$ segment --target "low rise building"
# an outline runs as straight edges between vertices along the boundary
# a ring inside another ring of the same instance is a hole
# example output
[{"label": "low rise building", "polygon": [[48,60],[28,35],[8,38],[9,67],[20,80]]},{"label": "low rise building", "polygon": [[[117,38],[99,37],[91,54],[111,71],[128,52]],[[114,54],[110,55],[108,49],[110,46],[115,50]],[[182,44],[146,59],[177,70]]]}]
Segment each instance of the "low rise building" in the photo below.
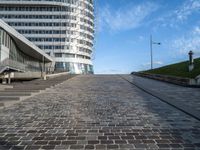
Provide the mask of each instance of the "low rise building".
[{"label": "low rise building", "polygon": [[42,77],[45,73],[47,73],[51,71],[51,66],[53,66],[54,62],[52,58],[39,48],[19,33],[13,28],[11,27],[2,20],[0,20],[0,74],[1,78],[4,78],[8,76],[12,78],[38,78]]}]

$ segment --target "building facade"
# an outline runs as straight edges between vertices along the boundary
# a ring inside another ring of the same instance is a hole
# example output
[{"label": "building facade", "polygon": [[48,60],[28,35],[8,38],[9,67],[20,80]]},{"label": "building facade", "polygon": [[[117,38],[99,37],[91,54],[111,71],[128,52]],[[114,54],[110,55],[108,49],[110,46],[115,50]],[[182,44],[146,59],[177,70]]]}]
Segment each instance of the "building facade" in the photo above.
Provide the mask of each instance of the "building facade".
[{"label": "building facade", "polygon": [[53,59],[42,50],[36,46],[22,35],[20,34],[13,28],[0,19],[0,79],[6,75],[12,73],[13,77],[11,78],[40,78],[50,69],[53,62]]},{"label": "building facade", "polygon": [[78,74],[93,73],[92,57],[94,36],[94,7],[93,0],[0,0],[0,18],[14,28],[46,53],[51,56],[55,59],[55,71],[59,72],[61,71],[65,71]]}]

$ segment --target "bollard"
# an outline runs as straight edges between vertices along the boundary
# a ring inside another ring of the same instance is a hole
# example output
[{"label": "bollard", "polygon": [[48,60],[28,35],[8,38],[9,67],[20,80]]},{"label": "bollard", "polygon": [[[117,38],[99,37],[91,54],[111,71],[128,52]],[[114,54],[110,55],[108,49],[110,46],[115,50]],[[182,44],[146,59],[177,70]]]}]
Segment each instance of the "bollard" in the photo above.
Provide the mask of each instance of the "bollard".
[{"label": "bollard", "polygon": [[8,84],[11,84],[11,72],[9,72],[8,75]]},{"label": "bollard", "polygon": [[193,53],[194,55],[193,51],[191,51],[188,53],[189,57],[189,71],[192,71],[194,68],[194,64]]},{"label": "bollard", "polygon": [[47,79],[46,73],[43,77],[44,80],[48,80]]}]

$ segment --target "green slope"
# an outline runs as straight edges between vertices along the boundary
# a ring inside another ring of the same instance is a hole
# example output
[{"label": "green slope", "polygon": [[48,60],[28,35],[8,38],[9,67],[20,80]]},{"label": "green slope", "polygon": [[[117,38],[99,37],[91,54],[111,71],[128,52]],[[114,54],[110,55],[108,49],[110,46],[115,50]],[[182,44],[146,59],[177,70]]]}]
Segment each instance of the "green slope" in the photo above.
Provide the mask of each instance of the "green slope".
[{"label": "green slope", "polygon": [[188,67],[189,61],[182,62],[170,65],[169,65],[155,69],[151,70],[143,71],[145,73],[157,74],[166,75],[181,77],[194,78],[199,75],[200,75],[200,58],[198,58],[194,60],[194,71],[193,69],[190,73],[188,70]]}]

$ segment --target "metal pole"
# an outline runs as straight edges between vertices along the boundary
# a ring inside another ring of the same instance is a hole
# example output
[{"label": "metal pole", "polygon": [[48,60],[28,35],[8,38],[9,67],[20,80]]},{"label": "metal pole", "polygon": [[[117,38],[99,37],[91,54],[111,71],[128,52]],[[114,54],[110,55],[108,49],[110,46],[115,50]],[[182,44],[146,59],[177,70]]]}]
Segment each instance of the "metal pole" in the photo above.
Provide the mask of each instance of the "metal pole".
[{"label": "metal pole", "polygon": [[[45,71],[45,63],[44,60],[45,62],[44,58],[45,59],[43,55],[43,68],[44,66],[43,71]],[[43,44],[42,42],[43,46],[43,50],[45,53],[44,46],[44,38],[43,40]]]},{"label": "metal pole", "polygon": [[[44,77],[44,56],[42,56],[42,73]],[[42,50],[44,51],[44,39],[42,39],[42,46],[43,46]]]},{"label": "metal pole", "polygon": [[151,71],[153,68],[153,54],[152,41],[152,35],[150,35],[150,47],[151,59]]},{"label": "metal pole", "polygon": [[42,56],[42,77],[44,77],[44,56]]},{"label": "metal pole", "polygon": [[[42,73],[43,75],[43,79],[46,80],[46,71],[45,62],[45,58],[43,54],[43,63],[42,67],[43,69]],[[44,38],[43,41],[43,50],[45,53],[44,48]]]},{"label": "metal pole", "polygon": [[43,76],[45,76],[45,67],[44,56],[43,57]]}]

